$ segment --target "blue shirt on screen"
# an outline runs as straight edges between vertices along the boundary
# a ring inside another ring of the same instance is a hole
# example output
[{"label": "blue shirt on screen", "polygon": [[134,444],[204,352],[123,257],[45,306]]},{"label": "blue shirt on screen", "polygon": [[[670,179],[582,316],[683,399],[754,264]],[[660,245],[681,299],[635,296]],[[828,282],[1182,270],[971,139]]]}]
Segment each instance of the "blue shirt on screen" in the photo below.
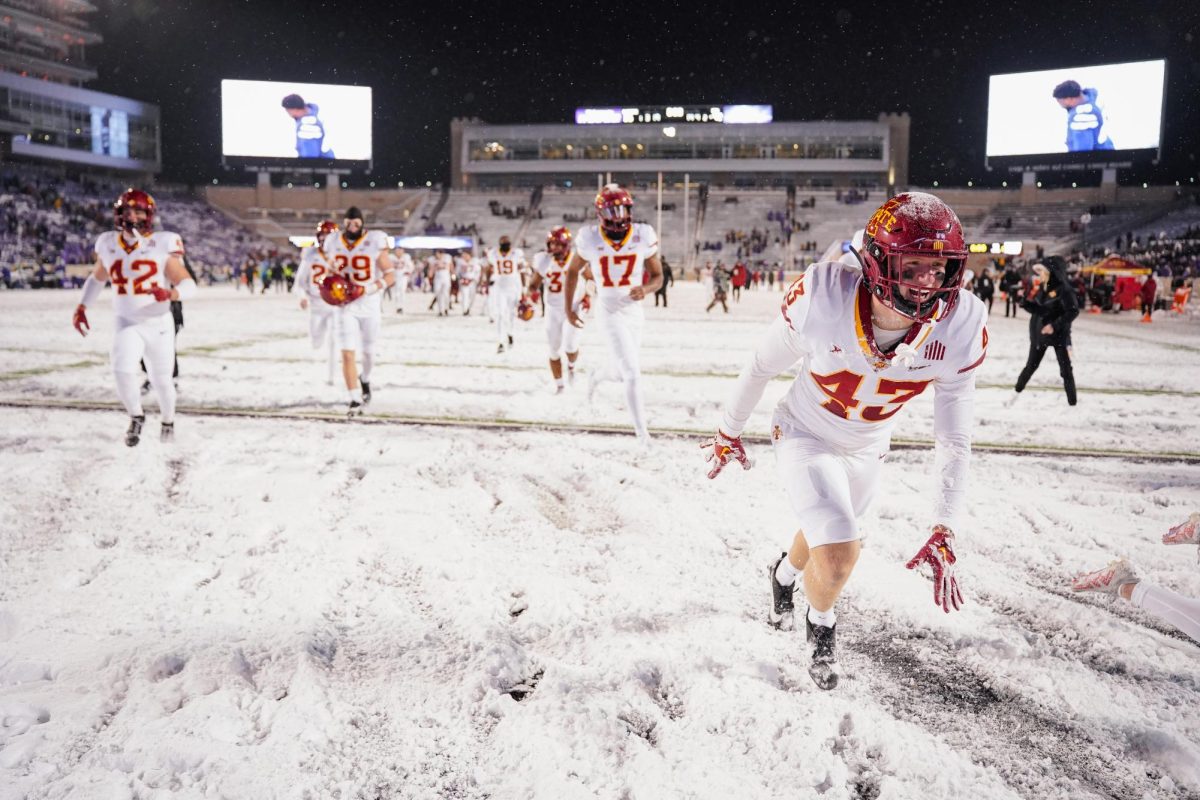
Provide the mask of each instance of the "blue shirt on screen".
[{"label": "blue shirt on screen", "polygon": [[335,158],[333,151],[324,147],[325,129],[319,117],[319,108],[317,104],[310,103],[305,106],[308,113],[295,120],[296,128],[296,150],[299,158],[322,158],[331,159]]},{"label": "blue shirt on screen", "polygon": [[1068,152],[1100,150],[1114,150],[1114,144],[1105,131],[1104,111],[1097,103],[1097,89],[1087,88],[1082,92],[1085,101],[1067,109],[1068,114],[1066,143]]}]

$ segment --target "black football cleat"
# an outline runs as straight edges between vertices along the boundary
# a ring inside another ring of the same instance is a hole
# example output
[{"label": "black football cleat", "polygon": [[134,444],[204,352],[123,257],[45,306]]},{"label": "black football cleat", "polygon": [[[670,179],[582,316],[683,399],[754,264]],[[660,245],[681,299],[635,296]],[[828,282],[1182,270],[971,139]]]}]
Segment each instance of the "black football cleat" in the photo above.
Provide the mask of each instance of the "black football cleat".
[{"label": "black football cleat", "polygon": [[352,400],[349,405],[348,412],[348,417],[354,417],[361,416],[363,412],[363,404],[356,400]]},{"label": "black football cleat", "polygon": [[788,553],[784,552],[781,557],[769,566],[768,573],[772,591],[772,609],[769,613],[769,623],[775,628],[781,630],[794,630],[794,603],[793,598],[795,587],[795,583],[789,586],[782,586],[775,577],[777,568]]},{"label": "black football cleat", "polygon": [[496,352],[499,354],[503,354],[505,351],[505,347],[504,343],[499,343],[498,347]]},{"label": "black football cleat", "polygon": [[364,380],[360,376],[359,378],[360,386],[362,390],[363,406],[369,403],[371,399],[370,383]]},{"label": "black football cleat", "polygon": [[507,337],[509,347],[512,347],[514,343],[514,339],[513,335],[509,334]]},{"label": "black football cleat", "polygon": [[829,690],[837,686],[839,678],[835,652],[835,633],[836,625],[830,626],[815,625],[806,618],[807,639],[812,656],[812,662],[808,670],[810,675],[820,689]]},{"label": "black football cleat", "polygon": [[125,440],[126,445],[130,447],[136,446],[140,441],[140,436],[145,420],[145,415],[141,415],[132,417],[126,433]]},{"label": "black football cleat", "polygon": [[152,387],[150,382],[147,378],[142,384],[140,388],[140,392],[143,396],[147,395],[150,391]]},{"label": "black football cleat", "polygon": [[161,425],[160,436],[160,442],[169,443],[175,441],[175,430],[174,423],[163,422]]}]

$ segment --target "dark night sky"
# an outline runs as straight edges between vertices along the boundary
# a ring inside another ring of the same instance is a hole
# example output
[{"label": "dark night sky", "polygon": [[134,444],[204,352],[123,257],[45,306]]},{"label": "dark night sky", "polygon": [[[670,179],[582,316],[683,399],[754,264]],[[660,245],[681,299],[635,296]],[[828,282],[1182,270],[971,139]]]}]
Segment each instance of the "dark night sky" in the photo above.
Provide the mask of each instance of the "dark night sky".
[{"label": "dark night sky", "polygon": [[872,119],[881,111],[908,111],[912,116],[911,180],[917,184],[997,183],[1005,176],[982,167],[988,74],[1165,57],[1169,64],[1163,164],[1139,169],[1129,176],[1162,183],[1197,176],[1200,142],[1200,2],[1183,2],[838,3],[718,4],[595,2],[584,4],[412,2],[356,3],[261,0],[95,0],[102,11],[91,18],[106,40],[88,53],[101,74],[93,88],[156,103],[162,107],[164,178],[189,182],[236,178],[220,170],[219,82],[222,77],[371,85],[375,93],[375,180],[447,180],[449,121],[454,116],[475,116],[494,123],[569,122],[577,105],[771,103],[777,120]]}]

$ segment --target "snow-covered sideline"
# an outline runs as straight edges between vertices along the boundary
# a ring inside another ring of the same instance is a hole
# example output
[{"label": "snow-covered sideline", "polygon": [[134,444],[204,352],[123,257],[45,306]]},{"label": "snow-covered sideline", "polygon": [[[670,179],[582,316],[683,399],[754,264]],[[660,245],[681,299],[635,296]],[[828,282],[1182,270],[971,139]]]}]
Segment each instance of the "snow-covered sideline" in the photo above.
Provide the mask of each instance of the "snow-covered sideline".
[{"label": "snow-covered sideline", "polygon": [[[144,445],[126,449],[120,412],[0,407],[0,798],[1108,798],[1200,797],[1200,647],[1128,604],[1068,593],[1069,576],[1124,554],[1154,583],[1200,597],[1200,568],[1194,548],[1163,548],[1159,536],[1200,506],[1200,468],[1195,463],[980,453],[973,464],[969,526],[959,534],[965,610],[948,616],[933,606],[928,581],[902,567],[924,540],[933,490],[927,451],[894,451],[885,468],[885,487],[866,522],[867,546],[838,611],[845,680],[834,692],[819,692],[806,675],[803,635],[766,627],[766,565],[790,539],[793,525],[766,446],[753,447],[759,466],[706,481],[696,437],[662,435],[646,453],[629,436],[187,415],[188,406],[337,411],[341,396],[319,382],[301,315],[284,296],[249,297],[222,288],[189,303],[184,333],[178,442],[160,446],[152,404]],[[1080,406],[1068,409],[1051,358],[1015,406],[1003,405],[1025,352],[1027,315],[992,320],[991,352],[980,376],[981,441],[1199,454],[1200,329],[1195,320],[1082,317],[1076,331]],[[539,320],[520,327],[515,352],[498,358],[486,319],[432,318],[418,295],[385,325],[386,349],[374,380],[374,413],[627,425],[619,388],[605,387],[590,407],[581,384],[559,398],[550,394]],[[705,431],[780,297],[749,291],[729,315],[705,314],[699,287],[677,285],[668,313],[649,308],[643,361],[652,427]],[[104,301],[92,313],[94,335],[81,341],[68,324],[75,297],[60,293],[0,293],[0,402],[113,400],[105,356],[112,325]],[[930,403],[922,397],[906,410],[898,434],[928,440]],[[776,382],[751,423],[759,434],[786,382]],[[591,330],[584,333],[584,367],[600,355]]]}]

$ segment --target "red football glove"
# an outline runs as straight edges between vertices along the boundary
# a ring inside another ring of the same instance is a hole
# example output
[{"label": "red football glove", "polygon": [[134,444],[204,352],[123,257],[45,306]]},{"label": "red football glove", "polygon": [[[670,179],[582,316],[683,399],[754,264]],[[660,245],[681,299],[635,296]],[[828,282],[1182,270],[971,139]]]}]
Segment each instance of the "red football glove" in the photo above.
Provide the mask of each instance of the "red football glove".
[{"label": "red football glove", "polygon": [[748,471],[754,463],[747,455],[742,444],[740,437],[730,438],[718,430],[714,437],[701,445],[701,449],[711,449],[705,462],[715,462],[708,474],[708,479],[714,479],[730,461],[737,460]]},{"label": "red football glove", "polygon": [[355,283],[351,283],[348,298],[346,302],[347,305],[363,296],[366,291],[364,286]]},{"label": "red football glove", "polygon": [[540,301],[540,291],[536,290],[533,290],[529,292],[528,298],[531,303],[536,304]]},{"label": "red football glove", "polygon": [[949,613],[950,609],[960,610],[963,602],[955,574],[956,558],[953,549],[954,534],[950,529],[940,525],[934,525],[932,534],[924,545],[906,565],[908,569],[914,569],[923,564],[927,564],[932,568],[934,587],[934,604],[941,606],[944,612]]},{"label": "red football glove", "polygon": [[84,304],[79,304],[75,310],[73,317],[73,325],[80,335],[86,337],[90,329],[85,310]]},{"label": "red football glove", "polygon": [[155,286],[151,291],[151,293],[157,302],[168,302],[171,298],[171,290],[160,286]]}]

